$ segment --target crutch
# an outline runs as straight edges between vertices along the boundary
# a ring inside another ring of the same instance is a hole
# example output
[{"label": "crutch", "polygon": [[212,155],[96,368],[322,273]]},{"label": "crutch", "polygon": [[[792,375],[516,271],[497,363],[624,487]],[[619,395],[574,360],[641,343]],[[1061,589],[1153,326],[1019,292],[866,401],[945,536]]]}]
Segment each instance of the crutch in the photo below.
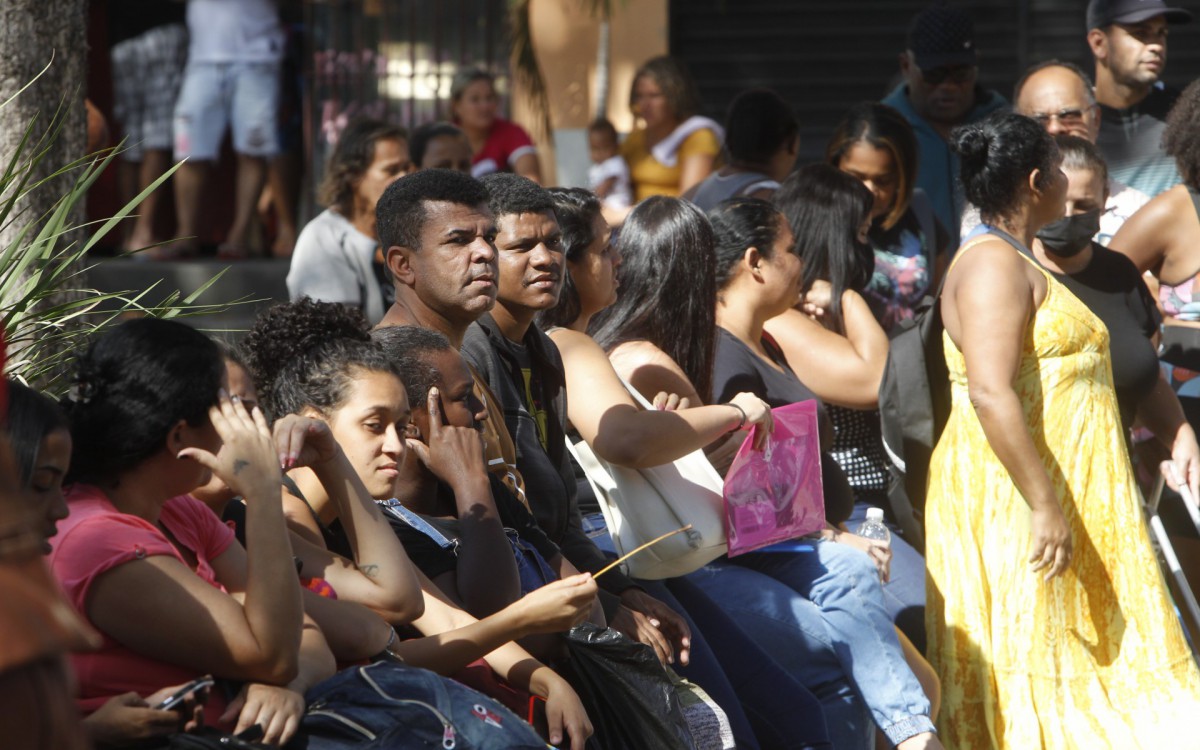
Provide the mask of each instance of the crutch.
[{"label": "crutch", "polygon": [[1196,505],[1195,499],[1192,495],[1190,488],[1186,483],[1178,481],[1178,476],[1176,473],[1175,478],[1179,487],[1179,493],[1191,519],[1198,532],[1200,532],[1200,509]]},{"label": "crutch", "polygon": [[[1165,484],[1165,480],[1160,471],[1151,499],[1146,503],[1145,507],[1150,527],[1179,591],[1184,603],[1188,610],[1195,627],[1200,628],[1200,608],[1180,564],[1177,556],[1158,514],[1158,510]],[[1183,494],[1184,503],[1200,529],[1200,513],[1192,505],[1190,491],[1186,484],[1180,484],[1180,489]],[[1193,641],[1193,650],[1200,646]],[[1190,630],[1185,627],[1185,632]]]}]

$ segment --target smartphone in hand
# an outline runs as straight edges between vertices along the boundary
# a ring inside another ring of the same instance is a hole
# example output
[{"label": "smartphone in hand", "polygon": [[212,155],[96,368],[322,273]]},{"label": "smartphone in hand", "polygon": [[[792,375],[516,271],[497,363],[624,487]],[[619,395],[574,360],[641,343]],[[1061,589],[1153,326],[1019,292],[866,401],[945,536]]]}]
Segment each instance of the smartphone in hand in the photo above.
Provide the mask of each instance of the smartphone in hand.
[{"label": "smartphone in hand", "polygon": [[214,679],[210,676],[203,676],[192,681],[181,688],[158,704],[155,708],[161,710],[171,710],[177,707],[185,701],[189,697],[202,690],[206,690],[215,684]]}]

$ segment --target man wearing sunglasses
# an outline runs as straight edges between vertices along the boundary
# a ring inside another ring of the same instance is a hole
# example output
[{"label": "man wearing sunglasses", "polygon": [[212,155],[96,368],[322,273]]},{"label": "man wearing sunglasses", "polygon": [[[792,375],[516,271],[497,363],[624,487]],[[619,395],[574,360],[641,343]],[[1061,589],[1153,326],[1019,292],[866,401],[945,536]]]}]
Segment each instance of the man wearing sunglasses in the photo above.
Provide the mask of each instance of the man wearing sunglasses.
[{"label": "man wearing sunglasses", "polygon": [[[1101,129],[1102,115],[1087,74],[1075,64],[1052,60],[1030,67],[1016,85],[1013,96],[1014,110],[1035,120],[1053,135],[1066,134],[1080,137],[1094,144]],[[1095,240],[1105,246],[1123,222],[1150,199],[1144,193],[1113,178],[1110,173],[1106,201]]]},{"label": "man wearing sunglasses", "polygon": [[957,243],[958,228],[965,202],[958,180],[959,164],[947,141],[953,127],[979,120],[1008,105],[1000,93],[977,86],[977,57],[972,19],[962,10],[938,2],[915,16],[908,30],[906,50],[899,57],[900,71],[905,81],[882,101],[899,111],[912,125],[919,144],[920,154],[916,186],[924,189],[933,203],[935,214]]},{"label": "man wearing sunglasses", "polygon": [[1180,181],[1174,162],[1161,148],[1166,115],[1178,95],[1178,91],[1164,86],[1160,80],[1166,63],[1168,24],[1190,22],[1191,14],[1186,10],[1169,7],[1161,0],[1090,0],[1087,10],[1087,40],[1095,62],[1095,97],[1100,107],[1100,126],[1096,143],[1107,162],[1111,175],[1152,197]]}]

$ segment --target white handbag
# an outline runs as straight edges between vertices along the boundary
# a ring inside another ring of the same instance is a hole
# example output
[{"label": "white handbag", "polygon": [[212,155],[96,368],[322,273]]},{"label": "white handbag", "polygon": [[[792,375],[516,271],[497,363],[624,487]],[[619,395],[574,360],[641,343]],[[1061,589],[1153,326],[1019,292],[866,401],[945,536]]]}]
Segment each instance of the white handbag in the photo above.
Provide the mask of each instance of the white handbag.
[{"label": "white handbag", "polygon": [[[659,536],[692,523],[690,531],[673,535],[638,553],[624,563],[631,577],[647,579],[671,578],[692,572],[726,553],[727,543],[724,525],[723,480],[701,449],[668,464],[639,469],[614,465],[597,456],[585,441],[574,443],[567,437],[567,447],[584,471],[598,500],[618,557]],[[622,381],[641,407],[648,410],[654,408],[632,386]]]}]

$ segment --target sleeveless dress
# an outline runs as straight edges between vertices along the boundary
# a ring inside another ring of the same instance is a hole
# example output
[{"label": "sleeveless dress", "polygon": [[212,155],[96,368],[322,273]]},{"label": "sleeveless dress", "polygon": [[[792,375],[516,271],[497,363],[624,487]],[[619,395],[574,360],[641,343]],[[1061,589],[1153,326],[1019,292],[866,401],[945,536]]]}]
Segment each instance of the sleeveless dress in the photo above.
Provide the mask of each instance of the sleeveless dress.
[{"label": "sleeveless dress", "polygon": [[932,457],[926,513],[929,659],[941,678],[944,693],[940,726],[944,746],[961,750],[1014,749],[1200,747],[1194,725],[1200,710],[1200,676],[1177,621],[1151,545],[1123,438],[1112,382],[1107,330],[1087,307],[1042,269],[1048,292],[1027,330],[1015,385],[1040,457],[1050,473],[1071,529],[1075,553],[1068,571],[1048,583],[1030,569],[1030,510],[988,442],[968,397],[964,358],[945,332],[943,344],[952,386],[952,412]]}]

